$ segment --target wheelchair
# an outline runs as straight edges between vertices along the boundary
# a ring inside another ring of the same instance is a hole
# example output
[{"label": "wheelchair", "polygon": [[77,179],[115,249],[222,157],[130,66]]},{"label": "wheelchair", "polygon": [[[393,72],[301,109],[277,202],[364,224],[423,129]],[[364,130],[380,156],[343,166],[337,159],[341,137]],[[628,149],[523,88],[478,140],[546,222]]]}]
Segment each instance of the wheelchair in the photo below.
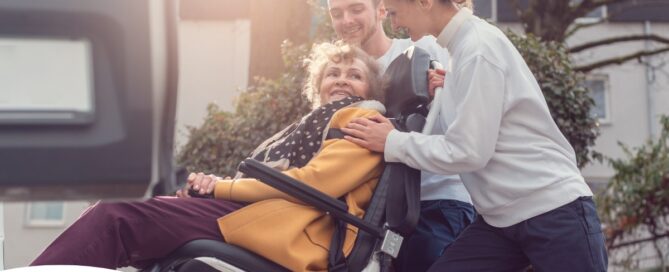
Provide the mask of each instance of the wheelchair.
[{"label": "wheelchair", "polygon": [[[418,221],[420,213],[420,171],[399,163],[387,163],[362,220],[348,213],[346,204],[266,166],[258,161],[248,159],[239,164],[240,171],[329,214],[337,224],[351,224],[359,229],[353,249],[348,256],[344,257],[341,248],[343,244],[343,235],[333,235],[329,258],[329,271],[392,271],[392,258],[397,257],[403,239],[412,233]],[[416,47],[411,47],[391,63],[385,73],[390,80],[386,98],[387,115],[398,130],[420,132],[424,126],[428,111],[429,98],[427,80],[427,70],[437,64],[431,60],[428,52]],[[194,240],[182,246],[160,261],[142,271],[146,272],[223,271],[288,271],[287,269],[259,255],[239,247],[219,241],[209,240]],[[343,132],[332,129],[327,137],[343,137]]]}]

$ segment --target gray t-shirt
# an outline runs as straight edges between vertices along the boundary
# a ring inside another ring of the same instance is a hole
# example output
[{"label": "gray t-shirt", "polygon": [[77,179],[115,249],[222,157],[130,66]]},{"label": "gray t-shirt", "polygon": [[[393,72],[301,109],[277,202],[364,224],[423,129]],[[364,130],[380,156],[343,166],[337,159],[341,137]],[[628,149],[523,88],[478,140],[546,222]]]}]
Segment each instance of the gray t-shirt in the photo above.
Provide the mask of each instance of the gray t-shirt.
[{"label": "gray t-shirt", "polygon": [[427,51],[433,59],[441,63],[448,72],[450,57],[446,50],[436,43],[436,38],[432,36],[426,36],[414,43],[409,39],[393,39],[391,46],[387,52],[377,60],[381,66],[381,70],[384,72],[391,62],[408,48],[413,45]]}]

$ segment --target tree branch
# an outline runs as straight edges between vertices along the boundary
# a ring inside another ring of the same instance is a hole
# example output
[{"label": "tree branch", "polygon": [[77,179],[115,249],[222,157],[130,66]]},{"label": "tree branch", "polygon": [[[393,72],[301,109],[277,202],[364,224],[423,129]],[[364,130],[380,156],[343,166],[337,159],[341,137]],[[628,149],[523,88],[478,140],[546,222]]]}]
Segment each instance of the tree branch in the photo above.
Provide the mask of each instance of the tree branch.
[{"label": "tree branch", "polygon": [[[603,6],[620,3],[623,3],[630,0],[582,0],[577,4],[571,4],[562,16],[562,19],[564,22],[568,22],[568,25],[572,25],[579,18],[585,17],[591,12]],[[570,27],[565,28],[562,37],[561,41],[563,41],[570,36],[579,29],[584,27],[591,26],[607,21],[611,17],[607,16],[604,18],[600,18],[599,22],[592,24],[578,24],[570,29]]]},{"label": "tree branch", "polygon": [[[575,18],[574,21],[575,22],[565,35],[565,39],[571,36],[576,32],[581,29],[588,27],[599,25],[603,23],[609,22],[610,19],[615,17],[620,14],[626,10],[618,8],[614,10],[610,8],[608,8],[605,17],[598,18],[597,22],[585,23],[578,23]],[[606,5],[613,4],[621,3],[625,3],[630,0],[614,0],[611,2],[607,2]],[[630,5],[636,5],[635,3]],[[592,11],[591,9],[588,13]]]},{"label": "tree branch", "polygon": [[602,6],[607,5],[625,2],[626,0],[582,0],[580,3],[572,7],[571,11],[568,17],[569,17],[572,22],[577,18],[583,17],[592,11]]},{"label": "tree branch", "polygon": [[669,51],[669,47],[659,49],[650,51],[641,51],[631,54],[623,56],[605,60],[582,66],[576,67],[574,70],[581,72],[586,73],[592,70],[615,64],[618,65],[631,60],[641,58],[641,57],[654,55]]},{"label": "tree branch", "polygon": [[578,23],[572,24],[572,27],[570,27],[565,35],[565,40],[570,37],[579,30],[585,28],[594,26],[599,25],[606,22],[608,18],[601,18],[595,22],[587,23]]},{"label": "tree branch", "polygon": [[662,238],[669,237],[669,232],[665,232],[667,233],[656,235],[654,235],[651,237],[626,242],[622,242],[611,246],[608,248],[609,250],[618,248],[632,245],[645,242],[654,241]]},{"label": "tree branch", "polygon": [[569,49],[569,53],[576,53],[588,49],[599,46],[612,44],[612,43],[633,41],[648,40],[654,41],[662,43],[669,44],[669,39],[656,35],[632,35],[628,36],[618,37],[609,38],[597,41],[587,43],[572,47]]}]

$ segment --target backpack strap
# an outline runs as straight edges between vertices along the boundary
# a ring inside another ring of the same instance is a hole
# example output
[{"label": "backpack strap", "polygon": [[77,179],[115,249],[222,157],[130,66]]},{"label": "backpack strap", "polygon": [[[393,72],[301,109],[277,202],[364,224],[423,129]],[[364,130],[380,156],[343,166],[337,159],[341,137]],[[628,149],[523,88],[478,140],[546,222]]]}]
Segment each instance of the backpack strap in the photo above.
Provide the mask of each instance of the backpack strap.
[{"label": "backpack strap", "polygon": [[330,128],[327,133],[326,137],[325,138],[326,140],[333,139],[344,139],[345,134],[346,135],[341,129],[335,128]]}]

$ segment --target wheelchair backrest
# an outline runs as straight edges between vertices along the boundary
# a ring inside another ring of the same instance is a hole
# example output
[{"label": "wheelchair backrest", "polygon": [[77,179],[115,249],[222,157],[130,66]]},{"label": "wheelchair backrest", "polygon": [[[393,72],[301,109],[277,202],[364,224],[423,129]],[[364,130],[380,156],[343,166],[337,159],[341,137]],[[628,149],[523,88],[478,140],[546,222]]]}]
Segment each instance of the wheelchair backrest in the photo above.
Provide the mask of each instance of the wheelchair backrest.
[{"label": "wheelchair backrest", "polygon": [[386,115],[392,118],[398,118],[418,112],[427,113],[423,111],[429,102],[429,98],[427,76],[427,72],[430,66],[430,55],[424,50],[420,48],[412,46],[394,60],[391,63],[386,70],[385,76],[389,79],[389,85],[386,94],[385,104],[387,112]]},{"label": "wheelchair backrest", "polygon": [[[421,131],[425,121],[429,99],[427,79],[427,72],[430,66],[430,56],[425,50],[412,46],[390,64],[386,71],[385,76],[390,79],[389,86],[386,93],[386,115],[390,118],[394,118],[393,122],[400,131]],[[417,224],[420,213],[420,171],[399,163],[387,163],[363,219],[377,226],[384,226],[406,238],[411,233]],[[364,232],[359,232],[353,249],[347,260],[350,271],[362,271],[369,261],[370,255],[378,246],[379,238]],[[399,251],[400,242],[394,250]]]}]

